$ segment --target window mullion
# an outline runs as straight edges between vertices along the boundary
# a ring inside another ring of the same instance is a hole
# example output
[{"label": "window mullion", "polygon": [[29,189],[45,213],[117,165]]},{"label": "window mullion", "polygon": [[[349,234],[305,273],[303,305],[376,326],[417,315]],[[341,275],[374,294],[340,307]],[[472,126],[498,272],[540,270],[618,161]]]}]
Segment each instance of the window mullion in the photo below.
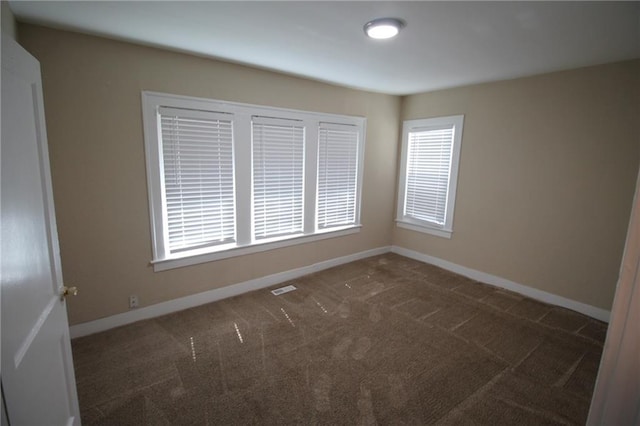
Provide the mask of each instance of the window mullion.
[{"label": "window mullion", "polygon": [[304,171],[305,175],[304,198],[304,234],[313,234],[316,230],[316,216],[318,161],[318,121],[306,120],[305,125],[306,130],[305,137],[305,160]]},{"label": "window mullion", "polygon": [[362,190],[364,175],[364,151],[366,127],[366,121],[361,127],[358,137],[357,160],[356,182],[355,217],[355,223],[360,225],[361,221],[361,204]]},{"label": "window mullion", "polygon": [[238,246],[250,245],[252,240],[252,203],[251,199],[252,195],[252,176],[251,172],[252,168],[251,147],[251,118],[250,114],[237,114],[234,129],[235,156],[234,161],[236,208],[236,236]]},{"label": "window mullion", "polygon": [[[154,107],[156,124],[154,131],[157,132],[153,137],[158,141],[154,146],[158,160],[154,165],[158,167],[157,183],[159,192],[160,203],[154,207],[154,214],[159,215],[160,224],[164,224],[168,223],[168,217],[166,209],[166,195],[165,184],[164,161],[164,157],[162,148],[161,127],[161,121],[159,112]],[[156,254],[157,258],[165,258],[169,253],[169,234],[167,226],[163,226],[159,229],[156,228],[156,238],[160,238],[161,243],[156,246]]]}]

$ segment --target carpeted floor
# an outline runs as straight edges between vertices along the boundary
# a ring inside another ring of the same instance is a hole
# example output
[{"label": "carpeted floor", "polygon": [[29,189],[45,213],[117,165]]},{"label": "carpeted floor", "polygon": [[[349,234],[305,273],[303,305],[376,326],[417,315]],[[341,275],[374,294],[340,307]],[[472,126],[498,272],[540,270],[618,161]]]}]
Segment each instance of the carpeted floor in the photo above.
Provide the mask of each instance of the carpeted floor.
[{"label": "carpeted floor", "polygon": [[276,287],[293,284],[298,290],[275,297],[267,289],[74,340],[72,344],[83,425],[326,424],[566,425],[585,424],[607,325],[574,312],[540,303],[395,254],[386,254],[326,270]]}]

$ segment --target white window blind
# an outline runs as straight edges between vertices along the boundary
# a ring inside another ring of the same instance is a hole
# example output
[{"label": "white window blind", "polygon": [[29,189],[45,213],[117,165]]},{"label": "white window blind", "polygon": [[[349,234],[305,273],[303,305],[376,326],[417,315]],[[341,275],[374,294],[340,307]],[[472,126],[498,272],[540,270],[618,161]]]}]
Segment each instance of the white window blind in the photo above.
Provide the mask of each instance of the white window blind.
[{"label": "white window blind", "polygon": [[304,126],[300,121],[253,117],[252,122],[253,204],[253,230],[255,240],[299,233],[303,231],[304,148],[305,132]]},{"label": "white window blind", "polygon": [[446,222],[447,204],[452,158],[452,153],[455,127],[451,125],[422,129],[412,129],[408,136],[408,148],[405,205],[404,216],[433,223],[442,226]]},{"label": "white window blind", "polygon": [[165,236],[170,253],[235,241],[235,221],[233,149],[233,123],[229,115],[169,108],[159,108],[163,174],[165,229]]},{"label": "white window blind", "polygon": [[317,225],[319,230],[339,226],[354,224],[356,220],[356,209],[358,162],[359,132],[356,126],[329,124],[321,123],[319,129],[318,164]]}]

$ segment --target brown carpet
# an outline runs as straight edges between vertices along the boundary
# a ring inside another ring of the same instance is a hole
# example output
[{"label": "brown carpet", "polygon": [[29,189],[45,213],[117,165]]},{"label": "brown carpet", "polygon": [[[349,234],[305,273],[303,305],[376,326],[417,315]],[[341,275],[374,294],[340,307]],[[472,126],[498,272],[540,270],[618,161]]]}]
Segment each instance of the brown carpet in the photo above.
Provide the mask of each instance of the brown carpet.
[{"label": "brown carpet", "polygon": [[330,269],[276,287],[294,283],[298,290],[275,297],[266,289],[72,341],[83,425],[326,424],[566,425],[585,424],[607,325],[574,312],[537,302],[395,254],[386,254]]}]

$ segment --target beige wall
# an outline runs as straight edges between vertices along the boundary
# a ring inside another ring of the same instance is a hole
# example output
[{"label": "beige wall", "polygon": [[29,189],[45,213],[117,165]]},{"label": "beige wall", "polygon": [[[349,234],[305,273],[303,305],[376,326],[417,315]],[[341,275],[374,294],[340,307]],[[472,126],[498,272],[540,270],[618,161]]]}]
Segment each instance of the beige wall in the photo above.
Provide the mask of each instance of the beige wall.
[{"label": "beige wall", "polygon": [[[80,295],[68,303],[71,325],[127,311],[128,295],[137,294],[144,306],[382,246],[394,244],[518,282],[525,285],[605,309],[610,308],[617,279],[639,159],[640,61],[615,64],[409,96],[402,98],[358,91],[227,63],[83,35],[20,24],[20,42],[41,61],[53,181],[65,282],[81,287]],[[139,91],[148,90],[324,112],[365,116],[368,120],[362,214],[363,229],[359,234],[163,272],[154,273],[149,265],[151,246]],[[393,227],[399,128],[401,120],[465,113],[465,122],[453,238],[448,240]]]},{"label": "beige wall", "polygon": [[[362,92],[227,63],[83,35],[21,24],[19,28],[21,44],[41,62],[52,174],[62,261],[65,281],[79,287],[79,295],[68,302],[71,325],[127,311],[129,294],[138,294],[141,307],[366,250],[389,245],[391,241],[400,101],[399,97]],[[364,116],[368,118],[362,205],[362,231],[358,234],[157,273],[149,266],[151,247],[140,100],[140,90],[146,90],[323,112]]]},{"label": "beige wall", "polygon": [[618,276],[640,157],[640,60],[478,85],[404,97],[402,120],[460,114],[465,116],[453,236],[449,240],[398,228],[394,229],[393,244],[511,280],[541,290],[608,310],[611,306]]},{"label": "beige wall", "polygon": [[17,40],[17,27],[15,18],[11,10],[7,1],[0,1],[0,10],[1,20],[0,24],[2,28],[2,32],[3,36],[7,35],[14,40]]}]

